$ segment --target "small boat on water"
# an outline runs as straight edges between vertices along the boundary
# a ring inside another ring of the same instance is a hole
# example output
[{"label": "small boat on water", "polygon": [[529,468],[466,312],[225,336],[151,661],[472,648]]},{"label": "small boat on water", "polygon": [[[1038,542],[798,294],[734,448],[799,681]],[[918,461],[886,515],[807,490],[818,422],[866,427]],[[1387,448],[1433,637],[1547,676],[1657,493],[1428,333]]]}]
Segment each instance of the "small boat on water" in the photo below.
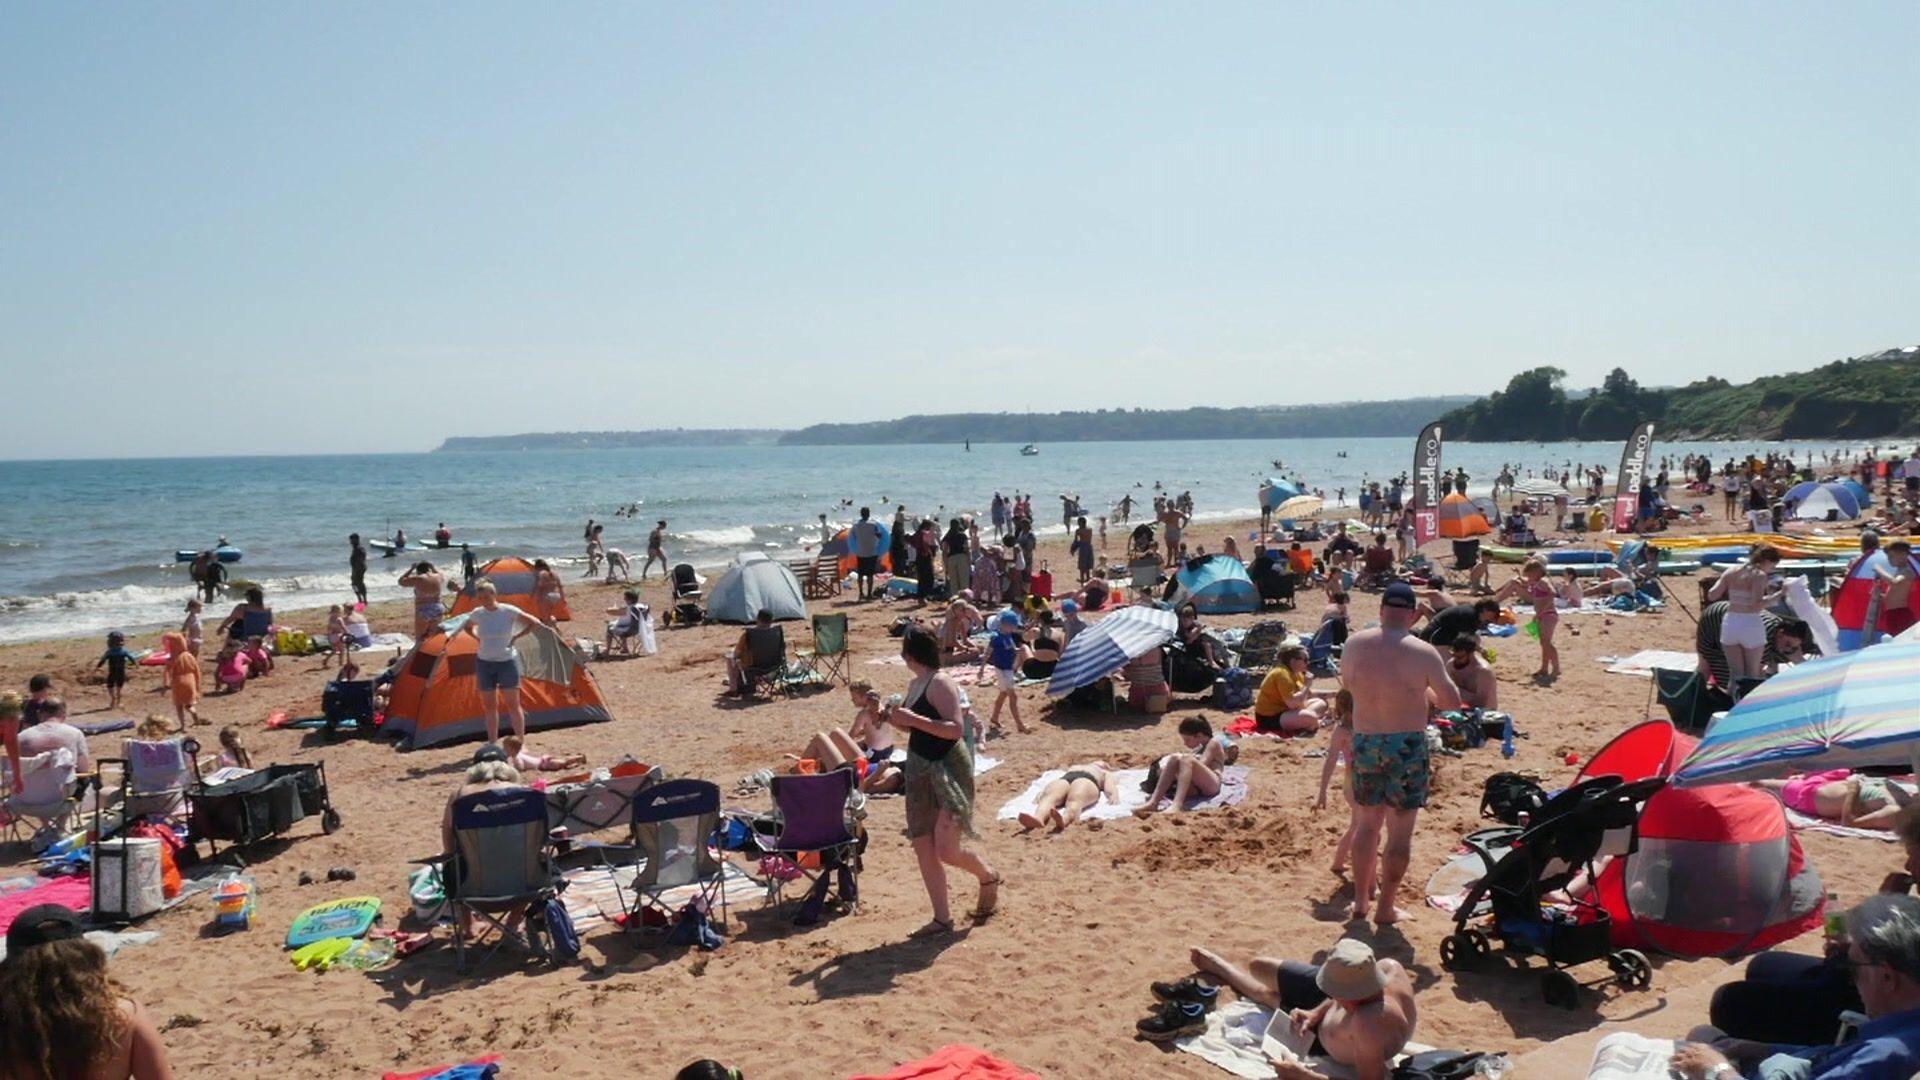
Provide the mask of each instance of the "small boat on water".
[{"label": "small boat on water", "polygon": [[1037,456],[1040,451],[1034,444],[1029,443],[1021,447],[1019,453],[1023,456]]},{"label": "small boat on water", "polygon": [[[243,550],[229,545],[223,545],[218,547],[211,549],[219,561],[225,563],[236,563],[242,560]],[[182,563],[190,563],[195,561],[199,554],[199,550],[179,549],[176,552],[176,561]]]}]

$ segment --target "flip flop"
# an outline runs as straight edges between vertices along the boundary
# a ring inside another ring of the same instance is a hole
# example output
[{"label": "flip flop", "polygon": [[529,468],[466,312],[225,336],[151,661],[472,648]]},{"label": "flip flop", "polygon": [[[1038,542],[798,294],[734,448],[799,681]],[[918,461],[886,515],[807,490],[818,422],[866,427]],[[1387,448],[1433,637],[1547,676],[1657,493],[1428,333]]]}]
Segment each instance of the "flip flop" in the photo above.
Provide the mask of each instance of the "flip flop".
[{"label": "flip flop", "polygon": [[914,939],[924,939],[953,933],[955,928],[953,922],[934,919],[919,929],[909,933],[908,937]]}]

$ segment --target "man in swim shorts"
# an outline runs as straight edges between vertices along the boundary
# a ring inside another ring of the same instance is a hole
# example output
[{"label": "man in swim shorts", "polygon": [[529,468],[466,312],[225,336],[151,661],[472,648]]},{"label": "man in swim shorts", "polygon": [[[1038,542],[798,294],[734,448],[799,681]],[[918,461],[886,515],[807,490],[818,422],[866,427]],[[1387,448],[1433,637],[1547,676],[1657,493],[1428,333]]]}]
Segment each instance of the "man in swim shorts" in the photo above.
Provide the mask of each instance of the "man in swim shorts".
[{"label": "man in swim shorts", "polygon": [[1379,626],[1358,632],[1348,640],[1343,655],[1343,683],[1354,697],[1354,729],[1349,782],[1354,803],[1354,918],[1367,918],[1377,875],[1378,895],[1370,916],[1378,924],[1395,923],[1403,914],[1393,900],[1410,861],[1412,836],[1418,812],[1427,800],[1430,776],[1426,731],[1429,701],[1443,712],[1460,708],[1461,702],[1440,652],[1410,631],[1419,614],[1417,596],[1408,584],[1395,581],[1382,594]]}]

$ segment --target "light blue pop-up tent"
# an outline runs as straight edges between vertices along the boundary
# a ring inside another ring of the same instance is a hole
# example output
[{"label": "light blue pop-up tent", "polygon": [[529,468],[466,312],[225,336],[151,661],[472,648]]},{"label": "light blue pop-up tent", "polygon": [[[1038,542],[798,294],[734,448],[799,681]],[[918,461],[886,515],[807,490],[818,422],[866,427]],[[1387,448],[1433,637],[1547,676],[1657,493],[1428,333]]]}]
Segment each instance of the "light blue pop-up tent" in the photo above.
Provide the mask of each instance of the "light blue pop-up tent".
[{"label": "light blue pop-up tent", "polygon": [[1229,614],[1257,612],[1261,605],[1260,596],[1245,567],[1239,560],[1225,555],[1211,555],[1204,560],[1182,566],[1175,574],[1179,587],[1175,599],[1176,605],[1192,602],[1197,612],[1204,614]]},{"label": "light blue pop-up tent", "polygon": [[708,618],[719,622],[752,623],[760,610],[769,611],[775,620],[806,619],[808,614],[799,582],[785,566],[760,552],[749,552],[741,555],[738,560],[709,592]]}]

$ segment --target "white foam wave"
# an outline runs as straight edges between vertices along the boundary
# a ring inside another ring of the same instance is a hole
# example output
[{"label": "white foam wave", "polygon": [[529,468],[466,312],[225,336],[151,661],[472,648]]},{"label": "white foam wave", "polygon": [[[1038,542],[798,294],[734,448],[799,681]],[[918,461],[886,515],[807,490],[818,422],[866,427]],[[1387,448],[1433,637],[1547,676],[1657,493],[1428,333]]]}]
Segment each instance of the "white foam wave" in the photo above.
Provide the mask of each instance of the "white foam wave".
[{"label": "white foam wave", "polygon": [[694,544],[710,547],[735,547],[753,544],[758,539],[754,527],[747,525],[710,529],[699,529],[691,530],[679,535],[679,539]]}]

